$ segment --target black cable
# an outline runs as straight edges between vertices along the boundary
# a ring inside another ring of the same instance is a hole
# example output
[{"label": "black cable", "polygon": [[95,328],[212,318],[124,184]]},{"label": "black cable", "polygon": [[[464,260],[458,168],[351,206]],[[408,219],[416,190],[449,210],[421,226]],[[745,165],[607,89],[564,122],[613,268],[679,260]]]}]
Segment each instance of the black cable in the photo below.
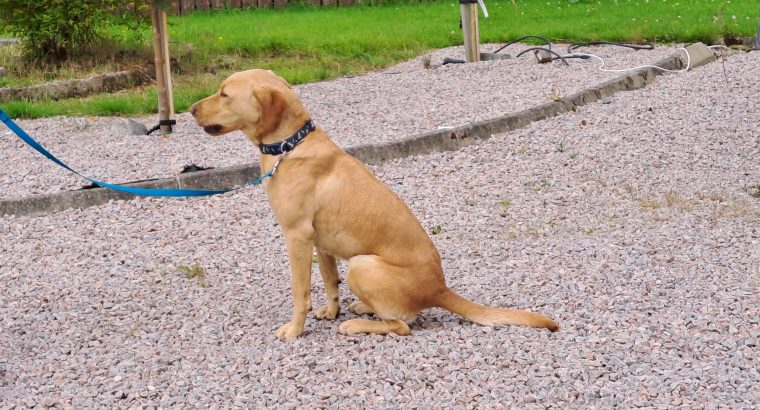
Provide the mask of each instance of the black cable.
[{"label": "black cable", "polygon": [[464,64],[465,62],[465,60],[455,59],[447,57],[445,58],[444,59],[442,65],[451,64]]},{"label": "black cable", "polygon": [[[656,47],[651,43],[632,44],[624,43],[600,41],[582,42],[569,45],[567,50],[568,55],[563,56],[551,50],[552,42],[543,36],[531,35],[527,35],[507,43],[492,53],[494,54],[498,53],[507,47],[525,39],[531,38],[543,40],[547,47],[531,47],[520,52],[514,58],[518,58],[529,51],[542,50],[550,53],[556,56],[552,61],[559,59],[567,66],[570,64],[565,60],[573,58],[586,59],[591,57],[583,55],[574,55],[576,49],[583,47],[599,45],[609,45],[629,48],[636,50],[652,50]],[[464,60],[456,60],[446,58],[443,64],[464,63]]]},{"label": "black cable", "polygon": [[148,130],[147,131],[145,135],[149,135],[154,132],[160,129],[160,125],[156,125]]},{"label": "black cable", "polygon": [[543,47],[533,47],[526,49],[521,52],[514,57],[517,58],[529,51],[537,50],[541,50],[546,51],[558,57],[554,59],[552,61],[557,59],[561,59],[563,63],[567,66],[569,66],[569,64],[565,59],[566,57],[560,55],[554,51],[551,50]]},{"label": "black cable", "polygon": [[569,45],[567,50],[568,54],[574,53],[574,50],[581,47],[600,45],[610,45],[630,48],[636,50],[654,50],[654,45],[650,43],[635,44],[621,43],[616,42],[594,41],[591,42],[584,42],[576,43]]},{"label": "black cable", "polygon": [[176,125],[176,120],[170,119],[166,120],[160,120],[158,125],[155,126],[148,130],[145,135],[149,135],[154,132],[160,129],[161,126],[167,126],[172,127],[170,126]]},{"label": "black cable", "polygon": [[547,46],[548,44],[548,49],[551,50],[551,45],[552,45],[551,41],[546,38],[541,36],[532,35],[528,35],[519,38],[513,41],[506,44],[492,53],[496,54],[505,48],[509,46],[527,38],[534,38],[539,39],[544,41]]},{"label": "black cable", "polygon": [[572,55],[567,55],[561,56],[566,59],[571,59],[575,58],[580,59],[588,59],[592,57],[585,55],[580,55],[570,54]]}]

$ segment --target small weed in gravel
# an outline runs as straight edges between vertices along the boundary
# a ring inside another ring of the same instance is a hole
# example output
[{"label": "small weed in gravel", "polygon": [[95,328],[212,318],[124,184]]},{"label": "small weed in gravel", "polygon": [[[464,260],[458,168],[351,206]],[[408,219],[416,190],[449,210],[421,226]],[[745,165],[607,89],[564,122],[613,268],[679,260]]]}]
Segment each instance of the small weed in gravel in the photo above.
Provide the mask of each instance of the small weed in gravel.
[{"label": "small weed in gravel", "polygon": [[691,200],[671,191],[669,191],[664,194],[664,199],[667,206],[671,208],[676,208],[684,212],[690,211],[693,207],[694,201]]},{"label": "small weed in gravel", "polygon": [[432,227],[430,231],[432,235],[436,235],[446,231],[439,225]]},{"label": "small weed in gravel", "polygon": [[191,266],[183,265],[179,266],[177,269],[186,274],[187,278],[190,279],[197,278],[199,285],[204,288],[208,286],[207,278],[207,274],[204,268],[197,262]]},{"label": "small weed in gravel", "polygon": [[640,206],[643,208],[656,209],[660,207],[660,205],[655,197],[644,197],[639,200]]},{"label": "small weed in gravel", "polygon": [[425,55],[422,59],[422,64],[425,69],[430,69],[431,67],[431,59],[430,55]]},{"label": "small weed in gravel", "polygon": [[553,102],[557,102],[561,101],[563,97],[562,97],[561,93],[558,89],[554,88],[552,88],[548,94],[547,96],[547,100]]},{"label": "small weed in gravel", "polygon": [[751,219],[757,216],[758,214],[751,202],[747,201],[730,201],[732,202],[720,203],[713,203],[710,209],[710,217],[713,222],[723,219],[735,219],[739,218],[744,219],[748,218]]},{"label": "small weed in gravel", "polygon": [[757,185],[751,186],[748,188],[748,192],[751,197],[760,199],[760,184],[755,184]]}]

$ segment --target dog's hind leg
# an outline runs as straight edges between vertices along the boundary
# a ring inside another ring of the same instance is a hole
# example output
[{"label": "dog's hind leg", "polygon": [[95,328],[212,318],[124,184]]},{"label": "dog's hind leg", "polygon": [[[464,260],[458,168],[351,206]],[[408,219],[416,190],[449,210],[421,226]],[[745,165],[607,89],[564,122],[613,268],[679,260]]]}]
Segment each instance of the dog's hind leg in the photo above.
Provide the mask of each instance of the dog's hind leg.
[{"label": "dog's hind leg", "polygon": [[327,300],[326,304],[313,312],[316,319],[326,319],[333,320],[337,318],[340,312],[339,295],[339,274],[335,257],[318,250],[317,251],[318,260],[320,273],[323,279]]},{"label": "dog's hind leg", "polygon": [[378,256],[356,256],[349,261],[348,282],[351,289],[357,296],[361,302],[352,306],[361,312],[374,312],[382,321],[376,321],[364,319],[354,319],[343,322],[339,327],[339,332],[343,334],[368,333],[382,334],[395,333],[401,335],[410,335],[410,329],[405,321],[413,319],[420,310],[412,299],[405,283],[394,269],[386,265]]},{"label": "dog's hind leg", "polygon": [[374,312],[368,305],[361,301],[356,301],[349,305],[349,310],[355,314],[359,315],[368,314],[374,314]]}]

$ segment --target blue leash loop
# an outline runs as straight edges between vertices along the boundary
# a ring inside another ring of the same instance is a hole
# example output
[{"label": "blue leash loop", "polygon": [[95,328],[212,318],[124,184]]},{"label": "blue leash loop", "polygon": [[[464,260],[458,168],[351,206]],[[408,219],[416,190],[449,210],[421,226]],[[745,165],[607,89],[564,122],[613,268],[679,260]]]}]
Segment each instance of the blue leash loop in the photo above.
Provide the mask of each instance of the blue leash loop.
[{"label": "blue leash loop", "polygon": [[0,107],[0,120],[15,134],[28,145],[49,159],[65,169],[99,186],[116,191],[123,192],[135,195],[154,197],[195,197],[216,195],[232,191],[243,188],[244,186],[261,184],[264,180],[273,176],[283,156],[278,159],[273,168],[267,173],[238,187],[229,189],[181,189],[159,188],[147,188],[129,187],[116,184],[112,184],[96,180],[83,175],[73,169],[52,154],[36,141],[32,138],[19,126]]}]

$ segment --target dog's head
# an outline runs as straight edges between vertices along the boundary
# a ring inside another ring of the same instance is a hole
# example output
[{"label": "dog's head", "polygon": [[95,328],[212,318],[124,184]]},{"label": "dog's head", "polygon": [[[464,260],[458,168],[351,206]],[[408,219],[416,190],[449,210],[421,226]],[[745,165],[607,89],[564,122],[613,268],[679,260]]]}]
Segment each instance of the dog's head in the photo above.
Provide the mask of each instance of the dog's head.
[{"label": "dog's head", "polygon": [[[221,83],[218,92],[194,104],[190,110],[196,121],[207,133],[216,136],[239,130],[244,132],[250,139],[259,144],[274,140],[282,139],[294,132],[310,117],[287,81],[268,70],[254,69],[235,73]],[[297,124],[295,130],[291,130],[293,124]]]}]

